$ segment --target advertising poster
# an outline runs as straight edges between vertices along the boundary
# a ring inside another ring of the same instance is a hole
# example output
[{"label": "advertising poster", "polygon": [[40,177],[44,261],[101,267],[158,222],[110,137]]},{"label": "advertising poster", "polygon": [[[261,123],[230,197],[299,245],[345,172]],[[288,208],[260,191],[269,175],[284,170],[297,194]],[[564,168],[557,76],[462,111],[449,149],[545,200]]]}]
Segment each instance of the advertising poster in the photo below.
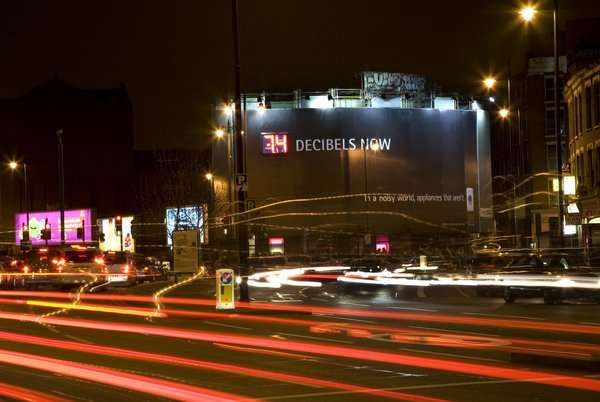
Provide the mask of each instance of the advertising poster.
[{"label": "advertising poster", "polygon": [[[60,230],[61,226],[59,211],[37,211],[29,213],[29,232],[31,243],[34,245],[46,244],[46,241],[41,239],[41,232],[47,222],[51,227],[51,238],[47,244],[59,244],[61,240]],[[92,241],[92,232],[91,209],[79,209],[75,210],[64,210],[65,222],[65,243],[77,243],[83,241],[77,238],[77,228],[81,227],[84,221],[84,235],[86,241]],[[15,218],[16,242],[20,243],[22,239],[22,231],[27,225],[27,217],[26,213],[16,213]]]},{"label": "advertising poster", "polygon": [[99,241],[99,246],[102,251],[120,251],[135,252],[135,240],[132,234],[132,224],[134,217],[132,216],[125,216],[121,218],[123,233],[121,238],[121,234],[117,229],[116,218],[99,219],[98,224],[100,232],[104,234],[104,241]]}]

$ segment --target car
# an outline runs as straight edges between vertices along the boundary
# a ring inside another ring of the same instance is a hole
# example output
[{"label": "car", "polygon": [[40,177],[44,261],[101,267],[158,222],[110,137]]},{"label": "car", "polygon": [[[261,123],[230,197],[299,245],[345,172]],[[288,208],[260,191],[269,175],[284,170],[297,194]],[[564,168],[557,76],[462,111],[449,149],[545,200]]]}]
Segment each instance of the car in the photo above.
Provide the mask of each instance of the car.
[{"label": "car", "polygon": [[594,288],[593,284],[598,284],[600,280],[600,271],[584,266],[582,256],[564,253],[546,254],[533,254],[522,256],[513,260],[497,274],[499,279],[511,284],[504,287],[503,296],[506,303],[513,303],[518,298],[534,298],[539,297],[543,298],[545,304],[557,304],[568,298],[590,298],[600,301],[600,290]]},{"label": "car", "polygon": [[137,273],[135,260],[130,252],[107,251],[103,257],[102,264],[104,265],[103,272],[106,276],[106,279],[110,286],[130,286],[136,284],[139,280],[138,271]]}]

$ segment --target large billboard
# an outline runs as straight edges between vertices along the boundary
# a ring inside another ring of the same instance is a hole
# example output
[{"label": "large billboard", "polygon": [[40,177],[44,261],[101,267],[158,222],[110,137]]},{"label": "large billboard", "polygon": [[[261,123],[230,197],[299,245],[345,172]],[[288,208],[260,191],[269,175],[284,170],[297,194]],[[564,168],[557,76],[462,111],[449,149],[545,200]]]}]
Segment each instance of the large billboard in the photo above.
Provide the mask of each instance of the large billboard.
[{"label": "large billboard", "polygon": [[174,207],[168,208],[166,210],[166,220],[167,242],[168,245],[172,245],[173,232],[180,230],[199,230],[199,240],[201,244],[207,243],[208,239],[207,232],[205,229],[205,216],[206,206],[183,206],[178,208]]},{"label": "large billboard", "polygon": [[[489,161],[489,149],[484,149],[488,133],[481,132],[480,112],[455,110],[374,108],[334,108],[330,109],[272,109],[248,112],[247,137],[248,198],[264,205],[271,201],[300,200],[263,210],[257,214],[273,216],[267,222],[291,225],[299,219],[305,225],[334,225],[326,227],[344,227],[352,231],[358,228],[368,233],[379,230],[383,233],[401,232],[408,228],[419,228],[429,232],[444,228],[474,231],[479,223],[479,209],[490,207],[490,196],[481,192],[484,187],[489,189],[491,178],[486,165]],[[261,222],[260,216],[253,216],[253,222]]]},{"label": "large billboard", "polygon": [[122,232],[117,231],[117,225],[116,218],[112,218],[98,219],[99,230],[103,235],[104,239],[100,238],[99,243],[99,248],[103,251],[122,251],[135,252],[135,243],[132,232],[132,224],[134,217],[132,216],[123,216],[121,219],[121,224]]},{"label": "large billboard", "polygon": [[[37,245],[46,244],[46,241],[41,239],[41,232],[46,223],[50,224],[51,232],[51,239],[47,241],[50,244],[57,244],[61,242],[60,227],[60,211],[38,211],[29,213],[29,236],[33,245]],[[65,224],[65,243],[75,243],[83,241],[77,237],[77,228],[84,226],[84,233],[85,241],[92,241],[92,232],[91,209],[78,209],[74,210],[64,210]],[[27,227],[27,213],[16,213],[15,218],[16,240],[17,244],[21,242],[23,229]]]}]

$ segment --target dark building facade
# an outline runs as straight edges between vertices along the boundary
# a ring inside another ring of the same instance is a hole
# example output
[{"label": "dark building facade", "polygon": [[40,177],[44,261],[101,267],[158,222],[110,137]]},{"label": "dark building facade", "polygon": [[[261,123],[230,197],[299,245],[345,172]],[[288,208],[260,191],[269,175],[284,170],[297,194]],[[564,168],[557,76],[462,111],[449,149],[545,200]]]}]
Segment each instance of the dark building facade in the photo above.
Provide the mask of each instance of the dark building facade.
[{"label": "dark building facade", "polygon": [[[0,99],[0,124],[2,128],[1,144],[3,165],[0,178],[0,225],[3,231],[14,230],[15,212],[28,210],[34,211],[57,210],[59,206],[58,181],[58,150],[57,131],[62,129],[64,146],[65,198],[66,208],[92,208],[95,216],[112,216],[116,213],[128,213],[134,209],[135,201],[132,191],[135,178],[133,140],[132,105],[124,86],[110,89],[79,89],[55,78],[34,88],[19,98]],[[28,196],[26,201],[24,191],[23,164],[27,164]],[[19,168],[15,171],[8,170],[7,163],[13,160],[19,162]],[[14,234],[9,236],[14,242]]]},{"label": "dark building facade", "polygon": [[[512,243],[522,247],[549,247],[558,243],[558,205],[554,182],[557,173],[557,158],[556,137],[554,127],[554,61],[553,57],[530,57],[528,62],[526,71],[511,77],[511,110],[508,119],[495,118],[492,127],[492,144],[495,200],[497,204],[496,217],[498,235],[512,236],[518,234]],[[567,161],[565,113],[565,103],[562,94],[559,98],[559,125],[562,137],[563,161]],[[561,56],[559,60],[559,89],[562,93],[566,71],[566,56]]]},{"label": "dark building facade", "polygon": [[600,247],[600,38],[600,18],[573,23],[568,38],[570,52],[568,80],[566,84],[565,95],[568,103],[569,119],[569,149],[568,160],[570,164],[572,173],[575,177],[577,192],[572,202],[568,217],[580,228],[579,235],[581,245],[596,248]]}]

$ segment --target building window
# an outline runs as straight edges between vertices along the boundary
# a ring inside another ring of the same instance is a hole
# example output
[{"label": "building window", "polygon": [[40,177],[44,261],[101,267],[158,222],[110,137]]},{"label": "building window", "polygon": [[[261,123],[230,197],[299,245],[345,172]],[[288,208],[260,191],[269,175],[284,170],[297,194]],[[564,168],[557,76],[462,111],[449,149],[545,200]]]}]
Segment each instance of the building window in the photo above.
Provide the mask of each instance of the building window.
[{"label": "building window", "polygon": [[546,101],[553,102],[554,100],[554,80],[553,76],[546,76],[544,79],[545,100]]},{"label": "building window", "polygon": [[581,134],[583,130],[583,121],[582,116],[583,112],[582,97],[580,94],[577,98],[578,102],[577,103],[577,116],[578,132]]},{"label": "building window", "polygon": [[586,125],[585,129],[587,130],[592,128],[593,127],[592,120],[592,90],[591,86],[589,86],[585,88],[585,101],[586,105],[585,106],[586,114],[585,119]]},{"label": "building window", "polygon": [[579,134],[579,126],[577,117],[578,115],[578,97],[574,95],[572,107],[573,113],[572,119],[573,119],[574,134],[573,134],[575,138],[577,138]]},{"label": "building window", "polygon": [[554,130],[554,110],[552,109],[546,109],[545,114],[545,133],[547,136],[552,135],[554,135],[555,131]]},{"label": "building window", "polygon": [[557,171],[557,158],[556,145],[554,144],[548,144],[546,147],[546,152],[547,168],[549,172],[553,172]]},{"label": "building window", "polygon": [[594,113],[595,118],[594,121],[594,125],[596,125],[600,124],[600,81],[596,81],[595,83],[594,81],[594,99],[595,105],[594,110],[595,108],[596,113]]},{"label": "building window", "polygon": [[595,176],[593,158],[593,152],[591,149],[587,151],[588,178],[587,182],[590,188],[594,186],[595,180]]}]

